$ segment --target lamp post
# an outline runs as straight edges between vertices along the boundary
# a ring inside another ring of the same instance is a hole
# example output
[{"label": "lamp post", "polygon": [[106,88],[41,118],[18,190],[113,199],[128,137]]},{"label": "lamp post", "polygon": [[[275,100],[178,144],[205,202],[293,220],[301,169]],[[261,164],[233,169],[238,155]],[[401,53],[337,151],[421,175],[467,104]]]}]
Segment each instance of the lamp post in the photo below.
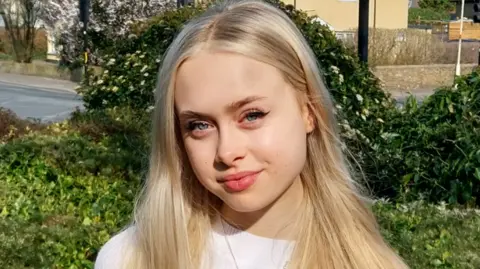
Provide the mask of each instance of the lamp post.
[{"label": "lamp post", "polygon": [[457,59],[455,75],[458,76],[462,75],[461,74],[461,56],[462,40],[464,21],[464,16],[465,0],[462,0],[461,5],[460,23],[459,38],[458,42]]},{"label": "lamp post", "polygon": [[369,24],[369,0],[359,0],[359,10],[358,33],[358,51],[359,59],[363,62],[368,63],[368,46]]},{"label": "lamp post", "polygon": [[83,39],[84,45],[84,72],[85,80],[88,86],[88,38],[87,34],[88,26],[90,11],[90,0],[79,0],[80,18],[80,20],[83,24],[83,30],[82,28],[83,35],[84,41]]}]

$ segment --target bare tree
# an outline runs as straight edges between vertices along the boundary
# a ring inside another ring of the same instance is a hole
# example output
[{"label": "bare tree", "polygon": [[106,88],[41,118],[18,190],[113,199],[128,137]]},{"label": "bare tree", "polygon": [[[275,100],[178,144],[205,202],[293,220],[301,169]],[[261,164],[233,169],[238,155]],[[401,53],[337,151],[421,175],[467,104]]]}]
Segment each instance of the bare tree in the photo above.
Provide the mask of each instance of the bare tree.
[{"label": "bare tree", "polygon": [[8,37],[11,42],[13,51],[15,55],[15,60],[18,62],[31,63],[34,53],[35,45],[34,43],[37,32],[36,26],[39,24],[38,16],[40,11],[42,0],[0,0],[0,14],[4,22]]}]

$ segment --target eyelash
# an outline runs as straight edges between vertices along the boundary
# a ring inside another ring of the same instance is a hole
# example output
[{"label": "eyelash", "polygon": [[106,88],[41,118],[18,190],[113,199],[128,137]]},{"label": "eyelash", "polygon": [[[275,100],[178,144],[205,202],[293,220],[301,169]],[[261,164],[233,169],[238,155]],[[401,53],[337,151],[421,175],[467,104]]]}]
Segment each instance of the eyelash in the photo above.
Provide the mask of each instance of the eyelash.
[{"label": "eyelash", "polygon": [[[248,124],[253,124],[255,120],[264,118],[268,113],[269,112],[264,112],[260,110],[256,109],[252,109],[245,112],[242,117],[242,123],[248,117],[249,117],[253,116],[257,118],[251,122],[246,123]],[[190,132],[196,131],[196,128],[200,125],[209,125],[207,122],[203,121],[192,120],[186,124],[186,129]],[[204,130],[199,130],[202,131]]]}]

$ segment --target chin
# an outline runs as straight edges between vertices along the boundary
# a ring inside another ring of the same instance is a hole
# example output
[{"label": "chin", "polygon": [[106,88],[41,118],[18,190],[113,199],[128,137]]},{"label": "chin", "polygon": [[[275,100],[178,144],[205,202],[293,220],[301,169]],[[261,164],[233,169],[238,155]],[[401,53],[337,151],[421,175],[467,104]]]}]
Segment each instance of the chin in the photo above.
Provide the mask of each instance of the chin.
[{"label": "chin", "polygon": [[248,213],[260,211],[264,209],[270,205],[276,199],[267,199],[269,198],[258,194],[254,196],[250,195],[234,194],[227,194],[221,198],[225,205],[234,211],[241,213]]}]

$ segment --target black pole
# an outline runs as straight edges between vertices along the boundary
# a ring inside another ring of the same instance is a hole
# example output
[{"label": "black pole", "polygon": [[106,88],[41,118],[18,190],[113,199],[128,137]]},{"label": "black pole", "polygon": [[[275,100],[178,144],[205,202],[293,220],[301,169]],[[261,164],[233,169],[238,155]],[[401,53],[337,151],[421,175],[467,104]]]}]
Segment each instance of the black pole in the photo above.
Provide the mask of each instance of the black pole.
[{"label": "black pole", "polygon": [[369,0],[359,0],[359,11],[358,34],[358,53],[359,59],[363,62],[368,63],[368,49],[369,15]]},{"label": "black pole", "polygon": [[478,50],[478,61],[477,66],[479,66],[480,68],[480,47]]},{"label": "black pole", "polygon": [[83,39],[84,45],[83,43],[84,49],[84,72],[85,82],[88,86],[89,82],[88,71],[88,37],[87,33],[88,27],[90,7],[90,0],[79,0],[80,18],[80,20],[83,24],[83,30],[82,28],[83,35],[84,41]]},{"label": "black pole", "polygon": [[88,24],[89,23],[85,22],[83,27],[84,45],[84,71],[85,81],[86,85],[89,85],[88,66],[88,37],[87,32],[88,28]]}]

